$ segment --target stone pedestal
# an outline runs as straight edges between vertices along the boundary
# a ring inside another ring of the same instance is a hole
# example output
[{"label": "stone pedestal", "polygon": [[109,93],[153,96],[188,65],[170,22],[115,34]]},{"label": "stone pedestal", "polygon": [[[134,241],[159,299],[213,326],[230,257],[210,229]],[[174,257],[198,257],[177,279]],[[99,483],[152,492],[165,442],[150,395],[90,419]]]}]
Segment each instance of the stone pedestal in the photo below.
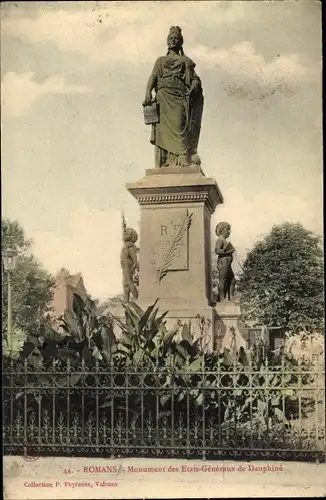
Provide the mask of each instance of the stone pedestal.
[{"label": "stone pedestal", "polygon": [[215,314],[213,307],[211,253],[210,221],[217,205],[223,202],[223,197],[214,179],[207,178],[199,167],[174,168],[164,168],[147,170],[144,178],[135,183],[127,184],[127,189],[139,202],[141,211],[139,264],[140,268],[139,283],[139,305],[144,308],[150,305],[158,298],[161,312],[168,310],[168,322],[192,320],[195,330],[198,322],[195,316],[200,315],[213,325]]},{"label": "stone pedestal", "polygon": [[214,332],[213,349],[219,351],[223,351],[225,348],[231,350],[235,347],[238,352],[241,347],[246,348],[246,342],[241,332],[240,324],[241,314],[240,307],[233,302],[225,301],[217,304],[215,309],[214,326]]}]

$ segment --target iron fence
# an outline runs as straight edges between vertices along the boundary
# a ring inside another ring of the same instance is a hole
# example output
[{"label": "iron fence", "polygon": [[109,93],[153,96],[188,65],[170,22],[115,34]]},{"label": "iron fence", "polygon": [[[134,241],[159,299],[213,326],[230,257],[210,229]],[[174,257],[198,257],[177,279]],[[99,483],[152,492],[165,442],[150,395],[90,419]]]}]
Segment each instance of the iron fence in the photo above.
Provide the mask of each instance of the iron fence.
[{"label": "iron fence", "polygon": [[301,366],[289,367],[264,363],[259,368],[234,364],[227,367],[218,363],[211,372],[200,368],[195,371],[155,366],[150,369],[143,366],[122,368],[112,364],[104,367],[97,364],[88,369],[83,362],[77,370],[68,363],[60,367],[57,362],[32,368],[27,362],[18,366],[13,361],[3,369],[3,448],[6,455],[91,456],[122,457],[133,456],[151,457],[218,458],[325,460],[325,402],[324,371]]}]

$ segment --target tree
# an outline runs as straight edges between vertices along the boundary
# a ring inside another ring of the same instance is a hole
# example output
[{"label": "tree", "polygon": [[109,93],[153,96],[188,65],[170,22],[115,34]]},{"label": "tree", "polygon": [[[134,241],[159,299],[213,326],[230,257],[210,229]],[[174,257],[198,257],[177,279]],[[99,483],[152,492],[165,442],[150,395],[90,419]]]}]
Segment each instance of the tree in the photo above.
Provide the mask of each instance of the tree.
[{"label": "tree", "polygon": [[124,298],[123,294],[119,294],[105,300],[100,303],[97,304],[97,306],[98,314],[105,315],[109,314],[112,307],[120,305],[124,302]]},{"label": "tree", "polygon": [[70,276],[71,276],[71,275],[70,271],[66,268],[64,267],[62,267],[57,271],[56,276],[57,278],[62,277],[66,277],[66,278]]},{"label": "tree", "polygon": [[30,248],[32,244],[32,239],[26,239],[24,230],[21,226],[18,221],[11,221],[7,218],[2,218],[1,237],[1,251],[9,247],[15,247],[19,252],[23,252]]},{"label": "tree", "polygon": [[[1,232],[2,234],[1,251],[10,246],[19,250],[16,267],[12,274],[12,310],[13,328],[20,329],[27,333],[32,332],[39,327],[41,319],[51,308],[51,302],[53,295],[53,288],[55,284],[54,278],[45,270],[34,256],[27,254],[32,244],[32,240],[26,239],[24,230],[18,222],[3,218]],[[7,273],[2,269],[2,318],[3,332],[7,329],[8,298],[7,293]]]},{"label": "tree", "polygon": [[291,332],[305,331],[322,331],[323,327],[323,254],[319,237],[306,229],[300,223],[285,223],[273,227],[270,233],[262,240],[257,242],[244,261],[238,285],[241,306],[245,321],[253,326],[263,325],[270,326],[280,326]]}]

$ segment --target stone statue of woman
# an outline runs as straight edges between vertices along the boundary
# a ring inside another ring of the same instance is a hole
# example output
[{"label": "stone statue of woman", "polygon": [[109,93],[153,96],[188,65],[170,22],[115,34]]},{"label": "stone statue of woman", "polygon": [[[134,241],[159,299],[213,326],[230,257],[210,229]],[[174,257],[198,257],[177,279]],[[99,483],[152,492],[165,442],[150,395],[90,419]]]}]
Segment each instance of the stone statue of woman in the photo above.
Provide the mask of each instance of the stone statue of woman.
[{"label": "stone statue of woman", "polygon": [[[155,163],[157,167],[187,166],[193,164],[201,164],[197,152],[203,108],[203,95],[201,81],[195,71],[195,63],[183,53],[183,39],[180,27],[171,26],[167,39],[168,51],[166,55],[158,58],[155,64],[148,82],[143,106],[150,106],[155,100],[158,105],[159,121],[152,125],[151,143],[155,146]],[[152,97],[152,90],[155,90],[155,98]]]}]

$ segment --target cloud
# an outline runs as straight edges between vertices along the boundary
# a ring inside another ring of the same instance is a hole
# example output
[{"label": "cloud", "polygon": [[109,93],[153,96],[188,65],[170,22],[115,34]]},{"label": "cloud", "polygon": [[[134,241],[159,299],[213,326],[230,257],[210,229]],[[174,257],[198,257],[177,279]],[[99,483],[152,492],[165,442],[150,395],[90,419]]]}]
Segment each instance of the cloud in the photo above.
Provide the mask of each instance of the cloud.
[{"label": "cloud", "polygon": [[[311,81],[320,78],[320,74],[321,69],[316,67],[312,68],[308,67],[302,65],[298,54],[280,54],[268,62],[262,54],[257,51],[253,43],[249,41],[241,41],[229,48],[219,50],[200,45],[192,49],[192,54],[195,60],[201,61],[201,65],[211,69],[221,69],[231,82],[227,89],[230,94],[237,94],[238,97],[256,97],[257,89],[253,92],[252,84],[256,84],[262,89],[269,87],[271,92],[276,88],[281,91],[286,92],[291,92],[296,82],[305,81]],[[264,96],[263,92],[260,96]]]},{"label": "cloud", "polygon": [[298,83],[304,81],[315,81],[320,79],[321,67],[304,66],[297,53],[282,53],[268,61],[250,40],[242,40],[229,47],[218,49],[210,46],[203,25],[211,32],[245,20],[247,25],[251,20],[257,23],[258,10],[248,2],[198,2],[190,8],[187,2],[149,2],[144,10],[143,3],[109,3],[101,2],[99,9],[92,1],[89,8],[82,4],[72,9],[43,9],[35,10],[36,16],[32,18],[16,18],[8,16],[2,23],[2,33],[38,47],[47,42],[53,43],[62,52],[81,54],[97,65],[125,63],[135,65],[143,64],[152,65],[159,53],[163,55],[166,48],[166,37],[169,26],[178,22],[183,25],[187,52],[195,61],[200,70],[219,71],[220,81],[229,95],[239,98],[254,99],[267,97],[277,91],[287,94],[293,93]]},{"label": "cloud", "polygon": [[[144,2],[122,3],[111,2],[107,6],[102,1],[99,8],[86,8],[82,3],[77,10],[39,9],[38,16],[31,18],[7,18],[2,23],[2,33],[34,45],[52,41],[62,52],[73,52],[82,54],[95,63],[118,62],[124,61],[135,64],[150,62],[166,47],[166,37],[169,26],[174,25],[179,18],[187,28],[187,40],[192,40],[201,30],[197,20],[206,25],[232,24],[244,17],[244,7],[241,2],[232,2],[227,8],[220,3],[208,2],[203,1],[196,4],[195,8],[190,8],[187,2],[149,2],[144,9]],[[251,12],[247,11],[246,18],[250,17]]]},{"label": "cloud", "polygon": [[31,235],[34,241],[33,252],[50,272],[55,273],[60,267],[66,267],[73,273],[82,272],[86,288],[94,297],[102,299],[122,292],[122,278],[120,266],[121,234],[121,216],[120,211],[115,209],[99,210],[91,208],[85,204],[80,204],[71,213],[69,219],[69,235],[65,236],[53,232],[37,231]]},{"label": "cloud", "polygon": [[43,83],[39,83],[34,79],[35,75],[33,72],[20,73],[10,72],[3,76],[1,87],[1,103],[3,112],[11,117],[18,117],[26,113],[33,104],[44,95],[48,93],[64,94],[68,94],[90,92],[91,89],[82,85],[72,85],[66,84],[64,76],[60,75],[53,75],[46,79]]},{"label": "cloud", "polygon": [[321,217],[322,209],[318,202],[308,204],[301,198],[297,196],[279,193],[265,192],[260,192],[251,200],[246,199],[245,194],[241,188],[235,186],[225,190],[224,197],[224,205],[218,206],[212,220],[212,231],[214,231],[216,225],[219,221],[226,220],[232,225],[232,241],[237,251],[238,257],[241,261],[245,256],[247,251],[251,249],[258,239],[263,238],[271,229],[273,225],[288,222],[296,223],[299,222],[306,228],[320,235],[323,233],[322,221]]},{"label": "cloud", "polygon": [[[62,266],[67,268],[73,273],[81,272],[87,289],[95,298],[104,299],[122,292],[122,278],[120,266],[121,236],[121,213],[118,209],[100,210],[92,208],[85,204],[80,204],[71,213],[69,219],[69,235],[65,236],[51,232],[37,231],[31,234],[34,241],[33,251],[43,264],[50,272],[54,273]],[[232,224],[232,241],[237,251],[237,259],[241,261],[259,238],[261,238],[270,231],[272,225],[284,222],[301,222],[306,228],[322,235],[322,227],[320,217],[321,207],[308,206],[303,200],[296,196],[262,192],[258,194],[251,200],[247,200],[241,188],[237,187],[232,187],[224,191],[225,201],[224,205],[218,207],[212,219],[212,233],[218,221],[227,220]],[[213,247],[215,235],[212,242]]]}]

